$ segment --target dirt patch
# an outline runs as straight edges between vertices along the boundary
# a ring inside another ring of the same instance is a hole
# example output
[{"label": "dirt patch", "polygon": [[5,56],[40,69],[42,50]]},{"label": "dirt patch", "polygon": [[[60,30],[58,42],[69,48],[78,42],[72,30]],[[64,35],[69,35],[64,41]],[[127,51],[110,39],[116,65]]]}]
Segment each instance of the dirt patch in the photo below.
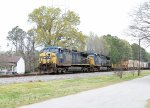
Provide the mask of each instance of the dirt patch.
[{"label": "dirt patch", "polygon": [[150,108],[150,98],[148,101],[147,108]]}]

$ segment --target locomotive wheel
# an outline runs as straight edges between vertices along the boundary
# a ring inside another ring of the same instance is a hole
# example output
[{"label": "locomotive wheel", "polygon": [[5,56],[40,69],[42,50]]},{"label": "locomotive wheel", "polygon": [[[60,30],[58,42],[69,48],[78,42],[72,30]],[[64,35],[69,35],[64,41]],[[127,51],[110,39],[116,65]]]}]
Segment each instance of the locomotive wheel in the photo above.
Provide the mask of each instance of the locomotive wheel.
[{"label": "locomotive wheel", "polygon": [[84,72],[84,68],[82,66],[81,71],[82,72]]},{"label": "locomotive wheel", "polygon": [[58,74],[61,74],[62,70],[61,68],[58,68],[57,71]]},{"label": "locomotive wheel", "polygon": [[98,69],[99,73],[101,70],[100,66]]},{"label": "locomotive wheel", "polygon": [[63,70],[62,68],[62,73],[67,73],[67,69],[65,67]]},{"label": "locomotive wheel", "polygon": [[86,68],[84,67],[82,67],[81,71],[84,72],[86,72]]},{"label": "locomotive wheel", "polygon": [[53,68],[53,73],[57,73],[57,67],[55,68]]},{"label": "locomotive wheel", "polygon": [[85,72],[88,72],[88,68],[85,68]]},{"label": "locomotive wheel", "polygon": [[90,68],[88,68],[88,72],[93,72],[93,70],[90,66]]},{"label": "locomotive wheel", "polygon": [[94,72],[94,70],[91,66],[90,71],[90,72]]}]

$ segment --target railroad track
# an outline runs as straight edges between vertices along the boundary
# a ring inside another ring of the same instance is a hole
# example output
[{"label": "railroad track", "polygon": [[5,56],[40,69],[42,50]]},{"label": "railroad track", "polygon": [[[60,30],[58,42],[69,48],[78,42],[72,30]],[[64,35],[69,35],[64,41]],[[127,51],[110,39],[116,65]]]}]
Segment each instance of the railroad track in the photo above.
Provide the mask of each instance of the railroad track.
[{"label": "railroad track", "polygon": [[[52,74],[48,75],[44,74],[38,74],[36,73],[32,74],[16,75],[8,75],[0,76],[0,85],[3,85],[16,83],[20,83],[33,82],[44,81],[59,80],[66,79],[81,78],[89,77],[100,76],[107,75],[111,75],[115,73],[114,71],[109,71],[111,72],[88,72],[90,73],[86,72],[88,73],[79,72],[73,73],[57,74]],[[124,71],[127,72],[132,72],[131,70],[129,71]],[[136,71],[138,70],[133,70],[133,72]]]},{"label": "railroad track", "polygon": [[31,74],[18,74],[6,75],[0,75],[0,78],[6,78],[17,77],[21,77],[34,76],[47,75],[45,74],[33,73]]},{"label": "railroad track", "polygon": [[[72,74],[85,73],[94,73],[92,72],[85,72],[75,71],[71,71],[73,72],[63,73],[37,73],[23,74],[19,74],[5,75],[0,75],[0,78],[5,78],[18,77],[23,77],[32,76],[36,76],[49,75],[59,75]],[[103,72],[110,72],[108,71],[100,71]]]},{"label": "railroad track", "polygon": [[9,76],[1,76],[0,79],[0,85],[3,85],[16,83],[20,83],[33,82],[44,81],[59,80],[66,79],[81,78],[90,77],[97,76],[110,75],[114,73],[112,72],[91,72],[93,73],[89,72],[91,73],[77,73],[73,74],[75,73],[60,74],[52,74],[48,75],[42,74],[43,75],[39,74],[33,74],[23,75],[19,75],[11,76],[13,75]]},{"label": "railroad track", "polygon": [[[9,78],[18,77],[22,77],[35,76],[49,75],[62,75],[69,74],[73,74],[86,73],[84,74],[89,73],[95,73],[93,72],[84,72],[74,71],[76,72],[71,71],[73,72],[63,73],[58,73],[60,74],[56,73],[37,73],[23,74],[19,74],[5,75],[0,75],[0,78]],[[109,71],[99,71],[102,72],[111,72]],[[134,70],[132,71],[137,71],[135,70]],[[113,72],[114,72],[114,71],[113,70]],[[116,70],[116,72],[117,72],[117,71]]]}]

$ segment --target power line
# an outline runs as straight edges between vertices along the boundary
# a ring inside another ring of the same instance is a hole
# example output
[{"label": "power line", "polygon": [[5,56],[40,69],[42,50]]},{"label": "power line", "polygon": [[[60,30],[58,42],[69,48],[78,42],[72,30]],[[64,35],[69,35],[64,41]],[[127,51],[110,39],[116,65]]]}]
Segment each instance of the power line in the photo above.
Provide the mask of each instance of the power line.
[{"label": "power line", "polygon": [[[48,7],[48,6],[61,8],[65,13],[69,10],[69,1],[67,0],[47,0],[47,5],[46,3],[47,7]],[[49,5],[49,3],[50,3],[50,4]]]}]

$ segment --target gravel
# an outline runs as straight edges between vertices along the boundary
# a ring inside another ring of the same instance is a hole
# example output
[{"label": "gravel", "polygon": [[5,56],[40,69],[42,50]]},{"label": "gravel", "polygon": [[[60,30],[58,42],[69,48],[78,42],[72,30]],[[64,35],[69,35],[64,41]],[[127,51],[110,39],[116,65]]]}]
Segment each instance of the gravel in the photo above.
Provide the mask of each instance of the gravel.
[{"label": "gravel", "polygon": [[0,85],[12,84],[17,83],[33,82],[41,81],[45,81],[58,80],[67,79],[80,78],[91,77],[95,76],[110,75],[114,73],[112,72],[95,72],[93,73],[84,73],[68,74],[63,74],[53,75],[49,75],[33,76],[28,76],[18,77],[4,78],[0,78]]}]

